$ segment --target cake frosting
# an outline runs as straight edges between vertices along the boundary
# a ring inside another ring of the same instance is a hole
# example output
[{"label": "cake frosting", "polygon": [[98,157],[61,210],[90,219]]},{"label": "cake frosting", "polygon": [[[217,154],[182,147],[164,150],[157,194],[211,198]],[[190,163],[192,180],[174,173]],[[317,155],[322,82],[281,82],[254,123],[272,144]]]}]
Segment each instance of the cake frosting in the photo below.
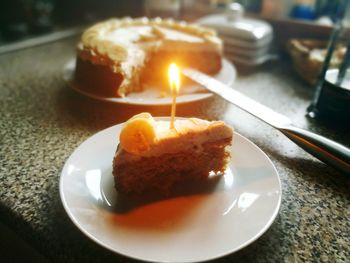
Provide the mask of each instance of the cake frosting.
[{"label": "cake frosting", "polygon": [[[185,22],[176,22],[171,19],[164,20],[160,18],[150,19],[144,17],[137,19],[126,18],[122,19],[111,19],[97,24],[88,29],[83,33],[80,48],[87,47],[93,48],[102,55],[106,55],[115,63],[125,61],[131,53],[130,48],[135,45],[139,47],[145,42],[152,41],[159,41],[158,45],[152,46],[153,50],[159,48],[162,44],[160,40],[166,40],[167,45],[179,43],[183,44],[190,43],[202,43],[204,48],[208,49],[212,48],[222,52],[222,42],[216,35],[215,31],[193,24],[189,24]],[[166,48],[172,48],[170,45]],[[193,47],[189,45],[191,49]]]},{"label": "cake frosting", "polygon": [[[154,120],[150,114],[146,113],[143,113],[135,116],[131,121],[137,122],[146,120],[149,121],[150,126],[146,128],[144,124],[139,132],[144,133],[146,129],[152,129],[151,136],[152,138],[146,142],[134,141],[139,145],[143,143],[148,145],[137,151],[129,151],[127,147],[123,147],[123,136],[120,136],[120,146],[119,151],[124,153],[119,156],[121,162],[133,161],[143,157],[154,157],[166,154],[172,154],[178,152],[192,150],[196,152],[201,152],[203,143],[209,143],[222,140],[229,138],[232,138],[233,132],[232,128],[228,126],[222,121],[209,121],[196,118],[180,119],[175,120],[174,124],[174,128],[170,128],[170,121],[158,120]],[[128,121],[124,126],[124,130],[128,123]],[[136,123],[135,127],[138,128]],[[121,134],[123,134],[123,129]],[[125,132],[130,132],[126,130]]]}]

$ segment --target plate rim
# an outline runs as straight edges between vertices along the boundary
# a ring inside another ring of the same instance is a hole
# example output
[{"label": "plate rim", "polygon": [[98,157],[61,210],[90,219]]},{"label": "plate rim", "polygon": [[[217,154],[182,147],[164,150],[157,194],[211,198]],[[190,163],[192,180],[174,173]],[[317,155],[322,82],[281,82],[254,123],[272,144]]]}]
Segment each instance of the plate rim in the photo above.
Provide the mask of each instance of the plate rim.
[{"label": "plate rim", "polygon": [[[209,258],[205,258],[194,261],[180,261],[176,260],[171,262],[206,262],[212,260],[218,259],[223,257],[237,252],[248,246],[253,243],[261,237],[271,226],[275,220],[279,212],[281,207],[282,197],[282,187],[281,180],[280,176],[276,167],[272,161],[269,157],[262,149],[249,139],[234,130],[234,136],[237,136],[251,146],[262,155],[269,165],[273,172],[277,180],[278,190],[278,199],[274,208],[274,210],[269,219],[260,230],[252,237],[245,242],[233,249],[218,253]],[[67,169],[67,165],[69,161],[82,145],[88,141],[93,140],[96,136],[109,130],[115,129],[119,126],[123,125],[123,122],[118,124],[114,125],[97,132],[90,136],[76,147],[70,155],[66,160],[60,174],[59,185],[59,193],[62,205],[63,205],[65,212],[77,228],[86,236],[95,242],[99,245],[112,252],[126,257],[132,259],[140,260],[146,262],[155,262],[155,260],[142,258],[142,257],[131,255],[117,250],[101,241],[96,237],[89,233],[78,221],[71,212],[66,200],[64,191],[63,186],[63,172]],[[155,119],[160,120],[169,120],[169,117],[154,117]],[[156,261],[159,262],[164,262],[162,261]]]},{"label": "plate rim", "polygon": [[[76,58],[70,58],[64,65],[62,71],[62,77],[70,89],[84,96],[95,100],[112,103],[129,105],[150,106],[166,106],[171,105],[172,102],[170,98],[169,101],[162,101],[154,103],[150,102],[149,100],[143,101],[135,99],[129,99],[113,97],[105,97],[90,93],[83,90],[79,88],[77,82],[76,84],[72,78],[72,76],[74,69],[72,65],[76,60]],[[177,104],[184,104],[207,99],[215,95],[209,91],[208,92],[184,94],[185,95],[178,96]],[[231,87],[236,80],[237,76],[237,71],[233,63],[226,58],[222,56],[222,61],[223,67],[226,66],[231,68],[233,76],[229,83],[224,83]],[[195,95],[198,97],[196,99],[190,98]],[[151,99],[156,100],[157,98]]]}]

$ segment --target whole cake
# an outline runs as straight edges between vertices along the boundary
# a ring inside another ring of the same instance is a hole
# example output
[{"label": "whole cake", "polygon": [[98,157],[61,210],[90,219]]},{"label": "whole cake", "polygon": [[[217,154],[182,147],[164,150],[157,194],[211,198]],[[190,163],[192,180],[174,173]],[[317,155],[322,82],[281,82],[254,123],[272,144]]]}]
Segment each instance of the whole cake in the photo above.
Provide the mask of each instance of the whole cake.
[{"label": "whole cake", "polygon": [[179,119],[174,122],[174,128],[170,128],[170,121],[156,120],[148,113],[141,113],[128,120],[124,125],[120,134],[120,142],[113,161],[113,174],[117,191],[124,193],[129,193],[138,194],[150,192],[155,192],[163,194],[171,193],[173,187],[179,184],[191,181],[196,181],[207,179],[212,171],[217,174],[224,172],[229,161],[230,155],[230,151],[229,147],[232,143],[233,129],[221,121],[208,121],[196,118]]},{"label": "whole cake", "polygon": [[80,89],[98,95],[112,97],[122,97],[131,92],[141,90],[144,83],[163,83],[166,76],[166,70],[171,61],[182,67],[193,67],[209,74],[216,74],[221,68],[222,43],[214,31],[192,24],[170,20],[140,18],[136,19],[124,18],[122,19],[111,19],[97,24],[87,29],[83,34],[77,48],[77,57],[74,80]]}]

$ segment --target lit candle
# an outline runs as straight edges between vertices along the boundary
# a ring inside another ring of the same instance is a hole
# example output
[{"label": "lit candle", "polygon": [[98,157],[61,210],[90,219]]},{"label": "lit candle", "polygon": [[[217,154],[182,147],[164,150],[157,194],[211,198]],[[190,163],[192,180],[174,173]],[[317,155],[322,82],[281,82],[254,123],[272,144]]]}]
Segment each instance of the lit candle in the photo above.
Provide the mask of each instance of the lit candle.
[{"label": "lit candle", "polygon": [[169,79],[170,89],[172,93],[172,98],[173,98],[172,102],[171,113],[171,117],[170,128],[174,128],[174,122],[176,111],[176,97],[178,92],[180,88],[180,73],[178,68],[175,63],[171,63],[169,67],[168,72]]}]

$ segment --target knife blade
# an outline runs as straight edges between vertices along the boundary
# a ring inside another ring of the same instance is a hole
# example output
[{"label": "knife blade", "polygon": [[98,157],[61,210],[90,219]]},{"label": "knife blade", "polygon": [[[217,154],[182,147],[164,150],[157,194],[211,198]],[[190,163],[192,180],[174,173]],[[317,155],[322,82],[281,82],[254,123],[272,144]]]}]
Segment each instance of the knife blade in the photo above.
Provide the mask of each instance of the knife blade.
[{"label": "knife blade", "polygon": [[213,93],[214,93],[245,111],[258,118],[273,127],[277,129],[302,148],[323,162],[332,166],[339,170],[350,174],[350,149],[340,144],[322,136],[306,130],[293,126],[292,121],[282,114],[278,113],[228,86],[205,74],[196,70],[189,68],[182,69],[182,74],[206,88]]}]

